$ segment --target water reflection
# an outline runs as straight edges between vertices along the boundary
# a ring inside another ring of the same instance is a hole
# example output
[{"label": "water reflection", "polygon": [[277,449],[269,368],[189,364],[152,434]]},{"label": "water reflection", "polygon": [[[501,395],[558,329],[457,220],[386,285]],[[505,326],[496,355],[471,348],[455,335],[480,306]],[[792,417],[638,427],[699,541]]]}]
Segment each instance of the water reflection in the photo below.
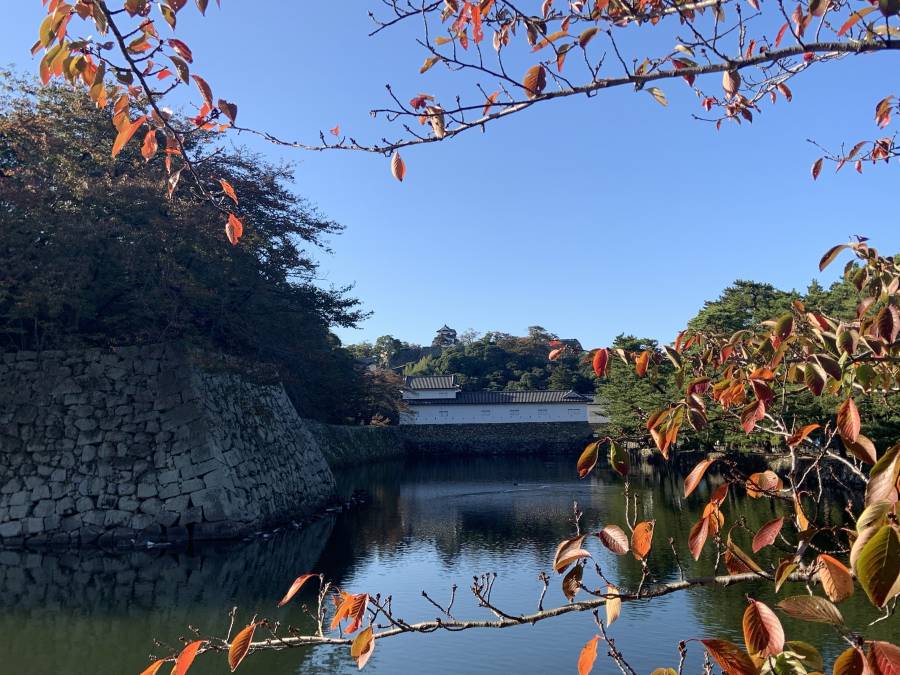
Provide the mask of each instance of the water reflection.
[{"label": "water reflection", "polygon": [[[474,574],[498,572],[493,600],[510,611],[534,611],[541,586],[537,572],[548,569],[556,543],[570,534],[573,499],[584,511],[583,528],[594,531],[608,523],[625,523],[621,483],[608,474],[582,481],[572,478],[571,460],[493,457],[384,463],[341,474],[339,489],[348,495],[362,488],[370,498],[366,505],[318,522],[302,532],[289,531],[268,539],[203,549],[198,552],[143,552],[109,556],[100,552],[0,553],[0,636],[0,673],[54,673],[66,671],[77,653],[83,673],[139,673],[145,663],[155,637],[174,643],[192,625],[208,632],[223,633],[230,607],[239,606],[237,623],[249,621],[255,610],[283,622],[310,628],[299,603],[277,611],[273,604],[297,573],[320,570],[349,591],[391,594],[403,620],[433,619],[436,611],[420,596],[423,589],[445,603],[455,582],[460,586],[455,607],[458,616],[482,617],[466,590]],[[367,673],[420,673],[573,672],[579,648],[594,634],[589,616],[583,614],[510,630],[402,637],[379,642]],[[611,633],[639,673],[676,663],[679,638],[713,636],[739,640],[744,592],[772,601],[770,583],[755,588],[697,589],[650,602],[628,603]],[[703,502],[718,482],[714,475],[687,502],[681,498],[681,478],[658,470],[642,474],[635,487],[639,514],[657,521],[651,569],[657,583],[679,578],[679,562],[666,543],[669,536],[679,541],[680,561],[688,575],[712,572],[711,557],[691,560],[683,544]],[[240,669],[248,674],[356,672],[344,648],[319,648],[253,655]],[[636,587],[641,571],[631,556],[613,556],[594,544],[597,560],[607,576],[623,587]],[[785,508],[764,500],[747,501],[731,495],[725,512],[744,511],[751,532]],[[832,655],[841,643],[817,626],[785,620],[788,637],[826,645]],[[851,626],[872,620],[877,615],[860,594],[840,606]],[[223,657],[201,658],[191,673],[227,673]],[[842,517],[840,495],[821,504],[836,523]],[[556,575],[545,604],[564,603]],[[879,625],[877,634],[885,638],[898,631],[897,618]],[[735,531],[739,543],[749,550],[750,533]],[[689,651],[691,666],[698,664],[699,649]],[[310,601],[314,593],[304,591],[300,600]]]}]

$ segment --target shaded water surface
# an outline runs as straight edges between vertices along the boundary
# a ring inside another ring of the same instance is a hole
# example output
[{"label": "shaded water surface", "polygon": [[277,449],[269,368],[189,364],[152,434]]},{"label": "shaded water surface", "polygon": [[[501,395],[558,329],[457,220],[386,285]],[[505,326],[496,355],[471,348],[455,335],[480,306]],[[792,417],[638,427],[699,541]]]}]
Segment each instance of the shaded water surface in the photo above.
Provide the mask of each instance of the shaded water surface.
[{"label": "shaded water surface", "polygon": [[[268,538],[186,552],[160,551],[129,553],[0,551],[0,674],[50,673],[137,674],[148,664],[147,655],[169,653],[152,645],[155,637],[171,646],[193,626],[208,634],[224,634],[230,607],[238,606],[236,624],[245,625],[255,613],[311,630],[299,604],[314,601],[314,591],[304,591],[292,605],[278,611],[273,605],[299,573],[321,571],[347,591],[392,595],[395,611],[405,621],[432,619],[438,612],[420,595],[423,589],[444,604],[454,583],[460,585],[453,611],[457,618],[492,618],[476,607],[468,590],[474,574],[497,572],[492,601],[507,612],[534,612],[541,588],[538,573],[549,568],[557,541],[571,535],[573,499],[584,510],[583,529],[594,532],[607,523],[625,524],[621,482],[607,473],[578,482],[572,460],[498,457],[379,464],[343,472],[339,479],[343,493],[363,488],[371,499],[366,505],[318,521],[301,532],[289,531]],[[580,647],[595,634],[589,613],[575,613],[543,623],[501,630],[402,636],[379,642],[366,672],[387,674],[536,673],[574,673]],[[739,641],[744,592],[773,603],[771,583],[724,589],[699,588],[648,601],[627,603],[609,635],[641,675],[657,667],[678,665],[678,639],[716,636]],[[654,471],[635,479],[640,518],[657,520],[650,568],[657,582],[675,581],[681,574],[666,539],[674,537],[687,575],[710,574],[714,565],[710,544],[697,564],[686,551],[686,536],[716,481],[714,476],[688,500],[681,499],[681,477]],[[328,646],[251,655],[238,671],[249,675],[357,672],[345,646]],[[615,557],[594,541],[588,544],[607,577],[622,587],[636,588],[641,568],[630,555]],[[823,645],[828,659],[841,649],[840,639],[822,626],[783,619],[788,637]],[[782,506],[730,496],[725,514],[745,513],[750,531],[780,514]],[[860,627],[878,616],[860,592],[840,606],[849,625]],[[202,655],[190,673],[228,673],[223,655]],[[900,635],[900,619],[880,623],[869,635],[884,638]],[[553,576],[545,607],[564,603],[557,574]],[[818,505],[833,522],[841,519],[841,503],[836,499]],[[688,648],[688,672],[699,672],[700,652],[695,643]],[[618,672],[602,651],[594,672]],[[748,551],[751,534],[738,528],[734,538]],[[586,573],[586,582],[598,586],[593,572]]]}]

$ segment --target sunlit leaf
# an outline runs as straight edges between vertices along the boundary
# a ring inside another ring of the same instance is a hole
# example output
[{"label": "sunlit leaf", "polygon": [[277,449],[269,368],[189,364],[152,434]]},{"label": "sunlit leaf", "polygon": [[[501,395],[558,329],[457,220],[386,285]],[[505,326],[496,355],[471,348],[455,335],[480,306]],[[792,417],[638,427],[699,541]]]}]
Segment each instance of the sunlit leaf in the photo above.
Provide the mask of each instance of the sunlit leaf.
[{"label": "sunlit leaf", "polygon": [[783,526],[784,518],[780,517],[769,522],[762,526],[753,538],[751,549],[753,553],[757,553],[761,549],[774,543]]},{"label": "sunlit leaf", "polygon": [[546,71],[543,65],[539,64],[529,68],[524,77],[522,83],[529,98],[535,98],[542,93],[546,85]]},{"label": "sunlit leaf", "polygon": [[576,565],[564,576],[562,583],[562,590],[564,595],[569,602],[572,602],[580,589],[583,576],[583,565]]},{"label": "sunlit leaf", "polygon": [[248,653],[250,648],[257,623],[252,623],[239,632],[233,639],[228,651],[228,661],[231,672],[235,671]]},{"label": "sunlit leaf", "polygon": [[223,178],[219,179],[222,188],[225,193],[234,203],[236,206],[238,203],[238,199],[234,189],[230,182]]},{"label": "sunlit leaf", "polygon": [[696,488],[699,484],[707,470],[717,459],[713,459],[707,458],[700,461],[693,469],[684,481],[684,498],[688,497]]},{"label": "sunlit leaf", "polygon": [[391,170],[392,174],[397,180],[401,182],[404,180],[406,173],[406,166],[399,152],[394,152],[391,159]]},{"label": "sunlit leaf", "polygon": [[630,471],[630,456],[628,450],[622,447],[614,441],[610,441],[609,457],[610,467],[618,474],[623,477],[627,477]]},{"label": "sunlit leaf", "polygon": [[900,647],[884,641],[873,641],[869,643],[869,661],[872,667],[873,675],[900,675]]},{"label": "sunlit leaf", "polygon": [[189,644],[181,651],[176,660],[175,666],[171,675],[185,675],[193,663],[200,649],[206,642],[202,640],[197,640]]},{"label": "sunlit leaf", "polygon": [[597,463],[599,455],[599,447],[602,442],[598,440],[588,444],[580,456],[577,462],[576,468],[579,478],[583,478],[592,472]]},{"label": "sunlit leaf", "polygon": [[778,618],[772,610],[762,602],[752,599],[748,599],[749,604],[744,613],[742,624],[744,638],[746,647],[749,654],[754,657],[765,658],[779,654],[784,648],[785,637],[783,628]]},{"label": "sunlit leaf", "polygon": [[157,675],[158,672],[166,662],[164,659],[159,659],[151,664],[148,668],[143,671],[140,675]]},{"label": "sunlit leaf", "polygon": [[599,640],[599,636],[595,636],[585,644],[580,652],[577,665],[579,675],[587,675],[591,671],[597,655],[597,645]]},{"label": "sunlit leaf", "polygon": [[618,597],[619,589],[615,586],[611,584],[607,586],[607,595],[616,597],[607,597],[605,602],[606,618],[606,623],[607,627],[611,626],[619,616],[621,612],[622,601],[620,597]]},{"label": "sunlit leaf", "polygon": [[281,607],[285,605],[290,601],[309,579],[319,576],[316,574],[305,574],[296,578],[283,598],[278,602],[277,606]]},{"label": "sunlit leaf", "polygon": [[612,552],[618,555],[623,555],[629,551],[629,543],[628,538],[624,531],[619,527],[615,525],[607,525],[596,535],[603,545]]},{"label": "sunlit leaf", "polygon": [[861,423],[859,412],[853,398],[847,398],[839,407],[837,415],[837,421],[838,429],[842,439],[846,442],[852,443],[856,442],[860,433]]},{"label": "sunlit leaf", "polygon": [[840,611],[834,604],[827,599],[816,596],[801,595],[803,596],[792,596],[784,599],[777,603],[777,607],[793,618],[800,620],[827,624],[837,627],[844,626],[844,620]]},{"label": "sunlit leaf", "polygon": [[900,533],[890,525],[883,525],[867,542],[857,558],[854,570],[860,584],[875,607],[882,607],[892,598],[900,593]]},{"label": "sunlit leaf", "polygon": [[711,639],[703,639],[702,643],[710,655],[722,669],[730,675],[757,675],[757,669],[750,657],[737,645],[727,640]]},{"label": "sunlit leaf", "polygon": [[371,657],[374,650],[375,642],[373,630],[372,626],[370,625],[356,635],[351,644],[351,657],[357,661],[358,670],[362,670]]},{"label": "sunlit leaf", "polygon": [[636,559],[641,560],[645,559],[651,551],[654,528],[655,521],[645,521],[637,524],[634,529],[631,540],[631,549],[633,554]]},{"label": "sunlit leaf", "polygon": [[227,240],[234,246],[236,246],[243,235],[244,229],[242,221],[233,213],[229,213],[228,220],[225,229]]},{"label": "sunlit leaf", "polygon": [[797,569],[799,565],[795,557],[782,559],[776,569],[774,577],[775,583],[775,590],[777,594],[783,585]]},{"label": "sunlit leaf", "polygon": [[596,376],[601,378],[605,376],[607,370],[609,358],[609,352],[607,348],[602,348],[595,351],[592,361],[592,367]]},{"label": "sunlit leaf", "polygon": [[688,546],[694,560],[698,560],[708,535],[709,529],[709,519],[704,517],[694,524],[689,534],[688,541]]},{"label": "sunlit leaf", "polygon": [[116,157],[122,150],[135,133],[147,120],[146,116],[143,116],[130,123],[123,125],[119,131],[112,147],[112,157]]},{"label": "sunlit leaf", "polygon": [[834,557],[826,554],[820,554],[817,559],[820,564],[819,577],[826,595],[833,603],[839,603],[852,595],[854,591],[854,584],[850,570]]},{"label": "sunlit leaf", "polygon": [[855,647],[850,647],[839,655],[834,664],[832,674],[835,675],[868,675],[870,671],[864,655],[861,650]]},{"label": "sunlit leaf", "polygon": [[900,476],[900,442],[883,453],[870,471],[868,483],[866,487],[866,506],[883,501],[897,501],[897,483]]},{"label": "sunlit leaf", "polygon": [[661,106],[667,106],[668,102],[667,98],[664,92],[660,89],[656,87],[650,87],[646,90]]}]

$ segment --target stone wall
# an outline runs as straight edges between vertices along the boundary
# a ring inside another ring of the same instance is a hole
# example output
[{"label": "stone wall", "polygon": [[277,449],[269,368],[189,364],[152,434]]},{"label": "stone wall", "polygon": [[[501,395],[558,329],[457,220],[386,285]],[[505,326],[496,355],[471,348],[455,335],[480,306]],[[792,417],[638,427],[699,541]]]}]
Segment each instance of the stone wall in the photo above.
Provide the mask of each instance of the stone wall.
[{"label": "stone wall", "polygon": [[139,544],[146,541],[229,538],[317,511],[333,492],[334,478],[319,446],[319,437],[299,418],[280,384],[265,384],[238,375],[220,362],[212,363],[178,344],[101,350],[5,354],[0,361],[0,540],[5,544]]}]

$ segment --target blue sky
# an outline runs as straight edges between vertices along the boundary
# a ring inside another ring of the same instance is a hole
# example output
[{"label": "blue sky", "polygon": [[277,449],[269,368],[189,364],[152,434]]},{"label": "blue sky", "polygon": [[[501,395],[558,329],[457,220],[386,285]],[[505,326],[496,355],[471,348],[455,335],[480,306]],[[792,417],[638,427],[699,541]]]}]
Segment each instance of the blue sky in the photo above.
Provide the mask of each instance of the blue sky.
[{"label": "blue sky", "polygon": [[[807,137],[832,146],[874,136],[873,105],[891,91],[891,54],[850,58],[809,71],[793,81],[794,101],[766,107],[753,125],[713,127],[690,119],[701,108],[683,83],[664,83],[670,106],[662,108],[643,92],[611,91],[592,98],[552,102],[449,142],[403,151],[409,172],[403,184],[392,179],[386,158],[352,153],[313,153],[277,148],[251,138],[234,138],[272,157],[296,163],[296,189],[347,230],[330,242],[334,253],[321,256],[321,284],[355,284],[354,293],[374,315],[357,330],[338,330],[345,343],[388,333],[413,342],[429,342],[439,325],[522,333],[533,323],[593,346],[605,344],[622,331],[669,341],[699,307],[737,277],[767,281],[783,288],[804,288],[813,277],[830,283],[841,265],[819,276],[816,263],[824,250],[858,232],[886,251],[900,251],[900,231],[894,213],[896,167],[867,168],[863,177],[848,168],[835,176],[827,166],[817,183],[809,179],[809,168],[818,155]],[[179,35],[194,49],[195,72],[207,78],[217,96],[238,102],[240,123],[308,142],[336,124],[360,140],[380,138],[385,129],[368,116],[369,109],[389,103],[383,86],[388,82],[405,101],[420,92],[448,95],[459,88],[438,68],[419,76],[425,54],[405,29],[371,38],[367,11],[382,5],[375,0],[344,3],[225,0],[202,20],[191,3],[180,14]],[[30,51],[42,13],[39,0],[7,0],[0,32],[0,62],[36,72]]]}]

